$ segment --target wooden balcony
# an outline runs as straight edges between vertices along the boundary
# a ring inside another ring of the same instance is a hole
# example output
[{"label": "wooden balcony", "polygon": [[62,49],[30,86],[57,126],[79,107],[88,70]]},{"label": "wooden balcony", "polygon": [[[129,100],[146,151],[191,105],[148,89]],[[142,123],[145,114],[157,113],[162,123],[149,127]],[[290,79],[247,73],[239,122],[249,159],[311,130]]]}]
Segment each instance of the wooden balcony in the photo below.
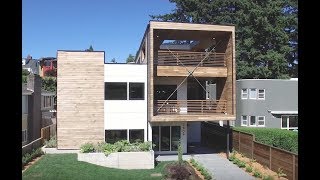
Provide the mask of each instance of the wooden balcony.
[{"label": "wooden balcony", "polygon": [[188,72],[186,68],[191,72],[197,66],[199,67],[194,71],[193,75],[197,77],[227,77],[227,70],[225,58],[225,53],[190,52],[188,51],[168,51],[158,50],[158,57],[156,61],[155,60],[155,65],[157,65],[157,76],[187,76]]},{"label": "wooden balcony", "polygon": [[227,115],[226,110],[227,100],[169,100],[165,102],[165,100],[156,100],[154,108],[155,116],[153,116],[151,120],[152,122],[181,121],[203,121],[226,120],[235,120],[235,115]]}]

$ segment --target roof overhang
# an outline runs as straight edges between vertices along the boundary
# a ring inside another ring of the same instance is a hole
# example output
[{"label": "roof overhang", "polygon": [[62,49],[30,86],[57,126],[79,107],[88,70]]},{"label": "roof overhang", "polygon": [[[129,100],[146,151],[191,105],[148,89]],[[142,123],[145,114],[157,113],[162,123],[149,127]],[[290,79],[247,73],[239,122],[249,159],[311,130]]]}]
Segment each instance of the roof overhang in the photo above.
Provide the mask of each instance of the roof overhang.
[{"label": "roof overhang", "polygon": [[298,113],[298,111],[270,111],[271,114],[281,115],[285,115],[290,114],[297,115]]}]

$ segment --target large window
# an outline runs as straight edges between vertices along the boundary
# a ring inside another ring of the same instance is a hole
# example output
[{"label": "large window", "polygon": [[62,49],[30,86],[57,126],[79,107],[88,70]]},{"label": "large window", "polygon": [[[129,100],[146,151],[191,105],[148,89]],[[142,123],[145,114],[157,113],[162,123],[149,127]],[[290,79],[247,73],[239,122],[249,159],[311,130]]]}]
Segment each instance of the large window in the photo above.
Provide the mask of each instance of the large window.
[{"label": "large window", "polygon": [[244,88],[246,89],[242,89],[241,92],[241,99],[248,99],[248,89]]},{"label": "large window", "polygon": [[247,120],[248,120],[246,115],[242,115],[241,118],[241,126],[247,126],[248,125]]},{"label": "large window", "polygon": [[281,119],[282,123],[281,121],[281,128],[284,129],[291,130],[298,129],[298,116],[282,116]]},{"label": "large window", "polygon": [[172,93],[172,95],[169,100],[177,100],[177,91],[175,91],[177,87],[176,85],[155,85],[154,92],[154,96],[155,100],[166,100]]},{"label": "large window", "polygon": [[129,141],[130,143],[139,142],[144,142],[144,130],[142,129],[133,129],[129,130]]},{"label": "large window", "polygon": [[153,149],[154,151],[158,151],[160,150],[159,146],[160,142],[160,135],[159,126],[153,126],[152,129],[152,143],[155,144],[155,145]]},{"label": "large window", "polygon": [[251,88],[249,92],[249,99],[257,99],[257,89],[253,88]]},{"label": "large window", "polygon": [[144,83],[129,83],[129,100],[144,100]]},{"label": "large window", "polygon": [[105,100],[127,100],[127,83],[125,82],[105,82]]},{"label": "large window", "polygon": [[256,116],[250,116],[249,120],[250,118],[250,124],[248,125],[252,126],[256,126]]},{"label": "large window", "polygon": [[51,96],[42,96],[42,107],[44,108],[48,108],[53,106],[53,97]]},{"label": "large window", "polygon": [[155,144],[154,151],[176,151],[178,150],[178,146],[181,138],[181,126],[153,126],[152,129],[152,143]]},{"label": "large window", "polygon": [[259,89],[258,92],[258,99],[263,100],[265,99],[265,90],[263,89]]},{"label": "large window", "polygon": [[127,130],[106,130],[105,133],[106,138],[105,136],[105,138],[107,143],[114,143],[121,140],[127,140]]},{"label": "large window", "polygon": [[22,130],[22,142],[26,142],[27,140],[27,130]]}]

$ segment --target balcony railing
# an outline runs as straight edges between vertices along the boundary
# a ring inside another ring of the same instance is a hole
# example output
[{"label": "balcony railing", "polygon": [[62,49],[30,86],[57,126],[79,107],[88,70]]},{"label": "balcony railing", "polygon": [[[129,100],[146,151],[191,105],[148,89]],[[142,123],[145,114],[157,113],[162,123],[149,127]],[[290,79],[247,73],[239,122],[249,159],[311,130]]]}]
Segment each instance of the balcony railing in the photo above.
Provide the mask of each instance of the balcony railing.
[{"label": "balcony railing", "polygon": [[205,114],[222,113],[226,113],[226,107],[227,101],[225,100],[167,100],[169,101],[161,100],[156,100],[155,103],[155,107],[154,111],[155,111],[157,115],[168,114]]},{"label": "balcony railing", "polygon": [[[181,62],[186,66],[196,66],[200,63],[199,67],[200,66],[209,67],[218,66],[222,67],[226,66],[224,57],[226,53],[216,53],[210,52],[207,54],[208,52],[199,52],[179,51],[167,51],[159,50],[158,53],[158,58],[156,62],[154,62],[158,65],[167,66],[182,66]],[[201,62],[201,60],[205,58],[206,56],[207,55],[207,58]]]}]

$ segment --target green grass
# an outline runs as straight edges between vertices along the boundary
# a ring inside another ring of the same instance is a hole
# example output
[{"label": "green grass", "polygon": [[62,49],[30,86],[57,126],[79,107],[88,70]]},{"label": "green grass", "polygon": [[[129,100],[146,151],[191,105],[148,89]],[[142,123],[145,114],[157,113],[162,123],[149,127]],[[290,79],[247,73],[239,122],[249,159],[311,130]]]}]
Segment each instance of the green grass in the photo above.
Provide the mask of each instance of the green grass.
[{"label": "green grass", "polygon": [[166,164],[171,162],[162,162],[157,165],[154,169],[146,170],[125,170],[110,168],[99,166],[84,162],[77,161],[77,154],[46,154],[38,161],[24,172],[21,179],[27,180],[31,180],[44,179],[48,180],[53,179],[71,179],[79,180],[84,179],[88,180],[105,179],[111,179],[109,180],[118,179],[161,179],[164,177],[152,177],[151,174],[158,173],[162,172]]}]

